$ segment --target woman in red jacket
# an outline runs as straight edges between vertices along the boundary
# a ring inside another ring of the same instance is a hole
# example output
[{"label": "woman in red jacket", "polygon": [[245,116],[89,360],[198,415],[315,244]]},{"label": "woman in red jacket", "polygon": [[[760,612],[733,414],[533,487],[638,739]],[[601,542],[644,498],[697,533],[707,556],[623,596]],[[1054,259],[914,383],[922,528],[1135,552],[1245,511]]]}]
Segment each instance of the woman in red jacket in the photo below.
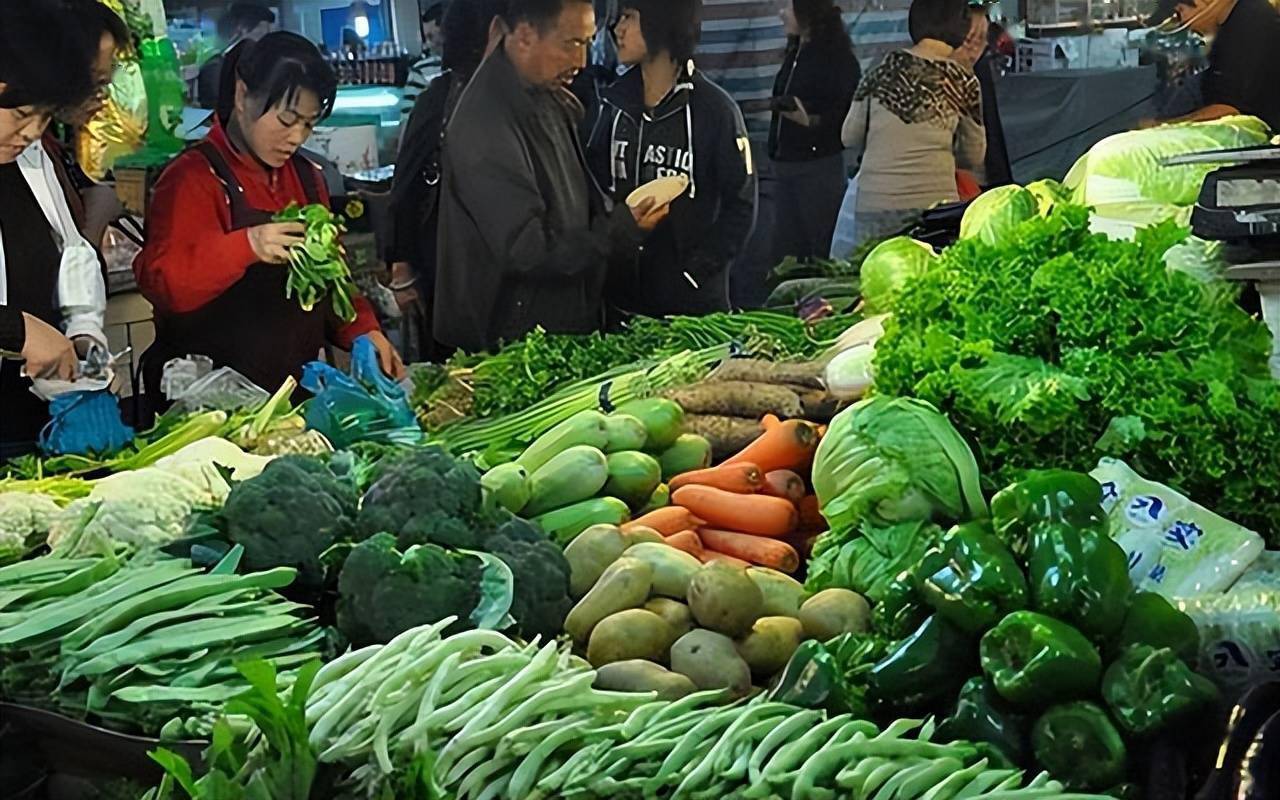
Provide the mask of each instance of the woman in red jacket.
[{"label": "woman in red jacket", "polygon": [[366,298],[355,298],[356,319],[344,324],[323,301],[308,312],[286,296],[288,248],[303,238],[302,223],[273,223],[271,218],[290,204],[329,203],[329,197],[318,169],[297,153],[317,123],[331,112],[336,93],[336,76],[313,44],[295,34],[280,32],[240,45],[226,56],[220,104],[209,137],[177,158],[160,177],[151,205],[146,245],[134,264],[140,290],[156,308],[157,340],[144,357],[144,379],[148,393],[157,394],[164,363],[192,353],[211,357],[216,367],[229,366],[270,392],[314,359],[326,342],[348,350],[359,336],[368,336],[378,352],[383,370],[396,379],[403,376],[405,366],[382,332]]}]

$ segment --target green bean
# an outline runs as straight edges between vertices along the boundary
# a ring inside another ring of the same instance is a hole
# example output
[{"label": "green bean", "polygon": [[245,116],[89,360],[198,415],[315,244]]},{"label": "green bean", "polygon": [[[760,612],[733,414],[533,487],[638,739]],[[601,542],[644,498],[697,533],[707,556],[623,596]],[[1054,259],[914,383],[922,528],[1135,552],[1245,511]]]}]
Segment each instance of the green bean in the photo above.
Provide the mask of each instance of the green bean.
[{"label": "green bean", "polygon": [[521,762],[513,774],[510,784],[510,794],[516,798],[524,797],[536,784],[539,772],[545,762],[557,749],[578,737],[589,727],[583,722],[565,726],[545,737]]},{"label": "green bean", "polygon": [[776,749],[788,741],[800,731],[810,727],[813,723],[822,717],[821,712],[809,710],[794,714],[766,735],[753,752],[748,763],[748,779],[750,784],[759,784],[762,780],[762,767]]},{"label": "green bean", "polygon": [[799,738],[781,747],[762,769],[764,779],[772,781],[775,777],[788,773],[795,769],[814,753],[820,743],[825,741],[852,719],[847,713],[826,720],[812,728]]},{"label": "green bean", "polygon": [[837,786],[850,792],[854,800],[862,800],[869,790],[868,786],[872,777],[879,768],[887,764],[893,766],[895,762],[878,757],[860,759],[855,765],[844,766],[836,775],[835,782]]},{"label": "green bean", "polygon": [[988,792],[995,789],[1011,779],[1017,784],[1021,779],[1021,772],[1013,769],[999,769],[997,770],[988,770],[976,776],[956,794],[953,800],[969,800],[984,796]]},{"label": "green bean", "polygon": [[663,762],[658,771],[649,784],[654,792],[682,771],[685,766],[693,760],[695,751],[698,746],[705,743],[707,737],[730,726],[742,712],[743,708],[740,703],[730,707],[711,711],[708,715],[681,738],[677,745]]},{"label": "green bean", "polygon": [[920,800],[953,800],[957,793],[973,779],[988,769],[988,760],[983,758],[968,767],[952,773],[923,796]]},{"label": "green bean", "polygon": [[927,766],[923,766],[902,785],[900,796],[905,800],[913,800],[931,789],[951,773],[963,769],[963,762],[957,758],[946,757],[937,759]]}]

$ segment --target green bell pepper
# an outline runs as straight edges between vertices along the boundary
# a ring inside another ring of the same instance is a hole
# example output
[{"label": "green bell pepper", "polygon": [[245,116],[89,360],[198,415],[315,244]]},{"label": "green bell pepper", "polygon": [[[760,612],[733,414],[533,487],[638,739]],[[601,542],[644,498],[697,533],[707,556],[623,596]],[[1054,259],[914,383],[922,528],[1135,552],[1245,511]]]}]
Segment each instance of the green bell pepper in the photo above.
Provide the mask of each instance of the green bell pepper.
[{"label": "green bell pepper", "polygon": [[1133,645],[1147,645],[1157,648],[1170,648],[1187,663],[1195,663],[1199,656],[1199,634],[1194,622],[1188,615],[1176,608],[1164,597],[1156,593],[1141,591],[1133,595],[1122,626],[1112,643],[1110,652],[1119,653]]},{"label": "green bell pepper", "polygon": [[1123,624],[1129,601],[1133,591],[1124,550],[1104,533],[1063,523],[1046,523],[1033,530],[1027,573],[1033,608],[1053,617],[1069,622],[1096,642],[1106,641],[1117,633]]},{"label": "green bell pepper", "polygon": [[1108,519],[1102,508],[1102,490],[1100,484],[1088,474],[1055,469],[1029,472],[1025,478],[997,493],[991,501],[991,518],[995,532],[1016,555],[1023,556],[1027,552],[1030,534],[1042,523],[1064,523],[1076,528],[1108,531]]},{"label": "green bell pepper", "polygon": [[825,709],[834,714],[850,713],[863,718],[870,712],[866,698],[866,675],[888,649],[888,642],[878,637],[865,634],[846,634],[824,643],[814,640],[803,642],[792,656],[769,695],[771,700],[814,709]]},{"label": "green bell pepper", "polygon": [[980,648],[982,669],[1003,698],[1020,706],[1037,707],[1095,695],[1101,673],[1101,660],[1097,650],[1084,635],[1067,623],[1030,611],[1019,611],[1009,615],[982,637]]},{"label": "green bell pepper", "polygon": [[985,522],[972,522],[954,527],[938,546],[927,552],[917,570],[917,588],[921,599],[938,614],[968,633],[979,636],[1007,614],[1027,607],[1027,591],[1025,577],[1013,556]]},{"label": "green bell pepper", "polygon": [[1051,707],[1033,725],[1031,740],[1036,761],[1055,778],[1061,781],[1070,789],[1080,791],[1100,790],[1123,781],[1127,770],[1127,753],[1123,740],[1103,709],[1091,702],[1077,702]]},{"label": "green bell pepper", "polygon": [[902,572],[888,586],[880,602],[875,605],[872,612],[872,629],[879,634],[894,640],[905,638],[918,628],[929,615],[929,608],[923,604],[915,587],[915,578],[911,572]]},{"label": "green bell pepper", "polygon": [[913,634],[896,645],[869,673],[869,692],[877,703],[897,709],[913,709],[923,707],[952,694],[973,671],[973,639],[940,616],[933,614]]},{"label": "green bell pepper", "polygon": [[770,700],[788,703],[801,707],[814,709],[825,708],[839,689],[837,672],[833,658],[820,641],[810,640],[801,644],[792,655],[779,677],[778,682],[770,693]]},{"label": "green bell pepper", "polygon": [[1156,733],[1178,719],[1207,705],[1217,698],[1217,688],[1206,678],[1197,674],[1170,649],[1139,645],[1127,649],[1105,672],[1102,685],[1102,694],[1117,721],[1126,732],[1138,736],[1146,736]]},{"label": "green bell pepper", "polygon": [[1026,720],[1009,708],[989,681],[980,675],[968,680],[960,690],[955,712],[939,725],[938,732],[942,741],[967,741],[989,745],[995,756],[1010,766],[1019,766],[1026,763]]}]

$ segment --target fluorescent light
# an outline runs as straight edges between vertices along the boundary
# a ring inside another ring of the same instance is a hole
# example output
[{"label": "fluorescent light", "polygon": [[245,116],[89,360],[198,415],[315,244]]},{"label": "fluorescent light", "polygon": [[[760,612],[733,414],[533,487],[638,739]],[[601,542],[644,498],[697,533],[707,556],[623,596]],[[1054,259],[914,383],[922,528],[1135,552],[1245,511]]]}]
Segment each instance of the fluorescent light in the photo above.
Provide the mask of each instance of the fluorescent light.
[{"label": "fluorescent light", "polygon": [[345,92],[339,92],[334,105],[334,111],[368,110],[393,107],[399,105],[401,99],[395,94],[388,91],[373,92],[356,94],[349,94]]},{"label": "fluorescent light", "polygon": [[370,33],[370,22],[366,14],[360,14],[354,18],[354,29],[357,35],[363,39],[368,37]]}]

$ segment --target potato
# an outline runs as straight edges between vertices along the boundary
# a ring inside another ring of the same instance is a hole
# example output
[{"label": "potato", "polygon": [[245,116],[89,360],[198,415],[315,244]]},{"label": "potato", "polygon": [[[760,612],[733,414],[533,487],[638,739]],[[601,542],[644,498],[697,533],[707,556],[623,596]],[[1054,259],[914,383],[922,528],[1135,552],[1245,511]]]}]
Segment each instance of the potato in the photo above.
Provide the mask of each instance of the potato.
[{"label": "potato", "polygon": [[663,597],[654,597],[644,604],[644,608],[664,618],[671,627],[675,638],[679,638],[693,629],[694,621],[690,610],[687,605],[678,601]]},{"label": "potato", "polygon": [[757,620],[749,634],[737,644],[738,652],[746,662],[757,679],[767,680],[784,668],[804,638],[804,629],[798,619],[786,616],[768,616]]},{"label": "potato", "polygon": [[871,612],[868,602],[860,595],[847,589],[831,588],[817,593],[801,606],[799,618],[808,637],[824,642],[846,633],[862,633],[869,629]]},{"label": "potato", "polygon": [[702,568],[701,562],[695,557],[664,543],[643,542],[633,545],[626,550],[624,556],[646,561],[653,570],[651,594],[680,599],[686,598],[692,577]]},{"label": "potato", "polygon": [[587,594],[608,567],[622,556],[628,545],[627,538],[616,525],[601,524],[593,526],[584,531],[565,548],[564,554],[571,567],[570,582],[571,595],[577,599]]},{"label": "potato", "polygon": [[648,599],[652,577],[652,568],[644,561],[623,557],[610,565],[591,589],[571,610],[565,619],[564,628],[580,645],[587,642],[593,629],[601,620],[619,611],[638,608]]},{"label": "potato", "polygon": [[801,607],[807,596],[803,584],[786,574],[774,569],[753,566],[747,569],[747,575],[762,592],[764,602],[762,613],[767,616],[785,616],[797,618]]},{"label": "potato", "polygon": [[633,659],[611,663],[598,668],[594,687],[608,691],[643,692],[656,692],[658,700],[676,700],[697,691],[697,687],[685,676],[668,670],[657,664],[642,659]]},{"label": "potato", "polygon": [[672,645],[670,653],[672,670],[689,678],[701,690],[728,689],[737,696],[745,696],[751,689],[751,670],[738,653],[732,640],[721,634],[701,629],[696,629],[684,635]]},{"label": "potato", "polygon": [[663,661],[675,638],[671,628],[663,618],[652,612],[641,609],[628,609],[611,615],[600,621],[591,632],[587,652],[587,659],[593,666],[598,667],[616,662],[637,659],[652,661]]},{"label": "potato", "polygon": [[748,576],[745,569],[731,566],[723,563],[713,562],[702,567],[690,580],[688,594],[688,603],[695,620],[703,627],[733,637],[744,635],[762,614],[764,600],[761,591]]}]

